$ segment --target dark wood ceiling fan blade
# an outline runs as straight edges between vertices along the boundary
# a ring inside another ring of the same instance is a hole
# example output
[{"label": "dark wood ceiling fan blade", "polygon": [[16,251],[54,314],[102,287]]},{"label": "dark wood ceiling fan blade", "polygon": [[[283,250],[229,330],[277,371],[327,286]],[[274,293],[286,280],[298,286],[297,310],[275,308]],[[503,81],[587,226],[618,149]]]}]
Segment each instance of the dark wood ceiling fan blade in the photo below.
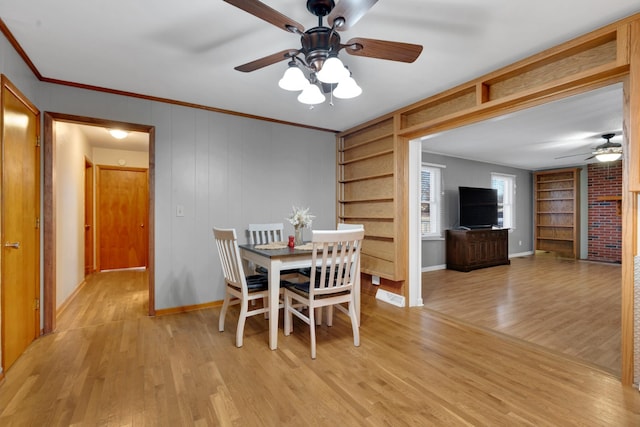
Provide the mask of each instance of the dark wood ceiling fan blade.
[{"label": "dark wood ceiling fan blade", "polygon": [[410,63],[414,62],[423,50],[423,46],[413,44],[365,38],[353,38],[342,46],[349,54],[354,55]]},{"label": "dark wood ceiling fan blade", "polygon": [[327,22],[329,26],[333,26],[334,22],[337,18],[343,18],[344,22],[340,25],[336,25],[336,29],[339,31],[347,30],[353,26],[378,0],[340,0],[327,17]]},{"label": "dark wood ceiling fan blade", "polygon": [[240,9],[280,28],[288,32],[295,32],[294,27],[300,33],[304,33],[304,26],[263,3],[257,0],[223,0],[226,2]]},{"label": "dark wood ceiling fan blade", "polygon": [[233,68],[236,70],[243,72],[251,72],[289,58],[294,54],[296,54],[300,51],[293,49],[288,49],[250,62]]}]

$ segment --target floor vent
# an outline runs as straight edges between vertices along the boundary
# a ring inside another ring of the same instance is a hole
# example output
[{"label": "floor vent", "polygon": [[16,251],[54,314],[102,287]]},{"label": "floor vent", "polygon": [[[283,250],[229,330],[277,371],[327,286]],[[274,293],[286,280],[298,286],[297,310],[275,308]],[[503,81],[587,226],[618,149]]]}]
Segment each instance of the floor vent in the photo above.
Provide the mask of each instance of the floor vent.
[{"label": "floor vent", "polygon": [[405,307],[405,297],[382,289],[378,289],[376,293],[376,299],[386,302],[399,307]]}]

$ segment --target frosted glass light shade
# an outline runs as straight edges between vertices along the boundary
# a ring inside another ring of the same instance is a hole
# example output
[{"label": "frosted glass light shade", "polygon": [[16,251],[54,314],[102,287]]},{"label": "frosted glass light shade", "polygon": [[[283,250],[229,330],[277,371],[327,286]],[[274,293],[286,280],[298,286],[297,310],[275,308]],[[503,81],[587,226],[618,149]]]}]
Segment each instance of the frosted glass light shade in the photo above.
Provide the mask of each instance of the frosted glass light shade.
[{"label": "frosted glass light shade", "polygon": [[111,135],[113,137],[117,139],[123,139],[127,137],[128,136],[128,132],[123,130],[117,129],[110,129],[109,132]]},{"label": "frosted glass light shade", "polygon": [[306,104],[312,105],[321,103],[325,101],[326,97],[321,92],[318,86],[314,84],[309,84],[300,94],[297,98],[299,102]]},{"label": "frosted glass light shade", "polygon": [[333,95],[337,98],[344,99],[348,99],[353,98],[358,96],[362,93],[362,89],[357,84],[352,77],[348,77],[341,80],[335,90],[334,88]]},{"label": "frosted glass light shade", "polygon": [[301,69],[294,65],[289,67],[285,72],[282,78],[280,79],[278,84],[280,88],[290,91],[298,91],[302,90],[310,84]]},{"label": "frosted glass light shade", "polygon": [[606,152],[604,153],[596,154],[595,157],[598,161],[603,162],[608,162],[618,160],[622,155],[622,153],[618,152]]},{"label": "frosted glass light shade", "polygon": [[349,70],[345,68],[342,62],[336,57],[329,57],[323,64],[321,69],[316,75],[318,79],[322,82],[327,83],[337,83],[344,78],[349,76],[350,74]]}]

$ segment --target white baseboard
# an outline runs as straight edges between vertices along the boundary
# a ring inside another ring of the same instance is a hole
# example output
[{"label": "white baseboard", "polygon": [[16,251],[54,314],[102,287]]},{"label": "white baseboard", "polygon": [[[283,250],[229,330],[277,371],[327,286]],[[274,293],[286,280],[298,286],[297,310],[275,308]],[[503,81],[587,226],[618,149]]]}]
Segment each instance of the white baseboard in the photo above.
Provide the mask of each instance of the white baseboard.
[{"label": "white baseboard", "polygon": [[386,302],[399,307],[405,307],[405,297],[382,289],[378,289],[376,293],[376,299]]},{"label": "white baseboard", "polygon": [[513,258],[525,256],[529,256],[534,254],[534,252],[532,251],[527,251],[529,252],[525,252],[519,253],[509,254],[509,258]]},{"label": "white baseboard", "polygon": [[423,267],[421,270],[421,272],[426,272],[439,270],[446,269],[446,264],[441,264],[443,265],[437,265],[433,266]]}]

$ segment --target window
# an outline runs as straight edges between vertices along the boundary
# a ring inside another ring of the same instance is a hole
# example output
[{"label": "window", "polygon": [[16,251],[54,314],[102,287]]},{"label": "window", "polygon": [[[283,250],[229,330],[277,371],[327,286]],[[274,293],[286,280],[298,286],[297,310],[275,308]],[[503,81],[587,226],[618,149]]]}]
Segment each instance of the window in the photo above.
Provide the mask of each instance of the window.
[{"label": "window", "polygon": [[515,208],[514,204],[515,200],[515,176],[495,173],[491,173],[491,184],[493,188],[498,190],[498,226],[504,228],[515,229]]},{"label": "window", "polygon": [[441,167],[423,164],[421,171],[421,233],[423,238],[427,237],[441,237]]}]

